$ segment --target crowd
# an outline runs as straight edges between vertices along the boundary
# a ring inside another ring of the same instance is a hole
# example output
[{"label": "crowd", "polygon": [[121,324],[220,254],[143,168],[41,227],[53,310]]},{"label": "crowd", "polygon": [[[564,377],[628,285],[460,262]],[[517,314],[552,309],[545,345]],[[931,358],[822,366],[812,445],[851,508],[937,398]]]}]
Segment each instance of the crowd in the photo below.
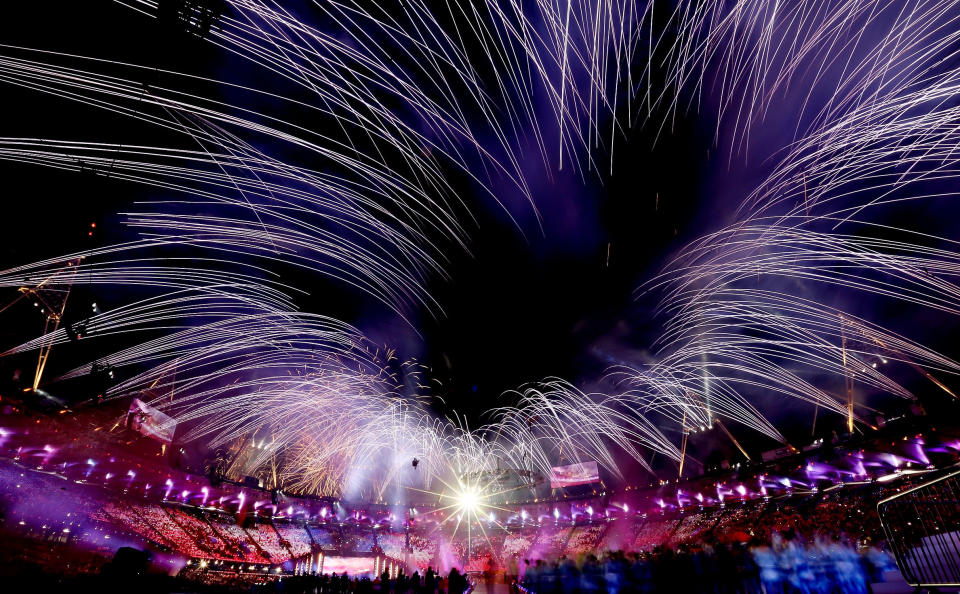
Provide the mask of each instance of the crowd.
[{"label": "crowd", "polygon": [[[440,534],[410,534],[410,559],[416,557],[421,570],[427,563],[448,568],[452,564],[471,572],[525,576],[523,581],[531,590],[566,591],[574,581],[582,591],[625,591],[618,583],[658,592],[658,580],[678,572],[694,584],[689,591],[696,591],[698,582],[730,583],[729,591],[760,592],[764,584],[768,593],[778,584],[787,591],[815,594],[821,592],[857,592],[869,582],[868,569],[888,565],[890,560],[875,547],[883,541],[875,509],[876,494],[866,490],[863,494],[840,493],[776,501],[767,500],[729,501],[726,506],[688,510],[667,509],[642,516],[574,526],[545,521],[542,525],[502,531],[490,538],[474,535],[472,553],[468,560],[463,543]],[[402,560],[404,534],[387,531],[378,535],[388,554]],[[797,559],[797,550],[807,557],[806,568]],[[791,534],[791,539],[777,542],[778,534]],[[599,551],[620,551],[598,559]],[[856,550],[872,551],[868,557],[857,555]],[[630,580],[640,580],[647,585],[640,587]],[[428,555],[433,546],[437,549],[432,558]],[[449,550],[452,561],[444,556]]]},{"label": "crowd", "polygon": [[[87,553],[69,562],[73,572],[92,572],[120,544],[208,560],[239,561],[270,567],[270,574],[236,574],[216,570],[191,577],[212,587],[248,589],[252,586],[290,591],[313,578],[315,587],[329,578],[272,575],[278,564],[322,550],[329,555],[381,550],[389,557],[419,571],[418,580],[348,579],[343,576],[322,586],[327,591],[430,592],[425,575],[428,567],[522,577],[521,583],[534,592],[564,591],[575,582],[580,591],[656,591],[668,579],[684,581],[679,590],[697,592],[703,583],[725,584],[719,590],[818,593],[823,592],[860,592],[889,560],[873,547],[884,543],[874,504],[887,486],[775,499],[729,500],[723,507],[665,506],[658,510],[572,524],[547,515],[507,530],[491,524],[485,531],[474,531],[468,559],[464,529],[453,535],[428,522],[418,523],[407,536],[402,529],[296,523],[285,519],[241,518],[221,512],[114,492],[12,464],[0,464],[0,511],[4,532],[41,543],[41,547],[22,547],[39,567],[69,558],[72,548],[84,547]],[[778,534],[788,534],[792,537],[780,541]],[[435,579],[438,592],[445,582]],[[599,551],[624,551],[601,555]],[[15,550],[10,556],[23,559]]]},{"label": "crowd", "polygon": [[[656,592],[660,591],[828,594],[836,592],[859,594],[893,565],[889,557],[870,545],[878,542],[878,524],[868,495],[845,494],[782,502],[751,502],[684,513],[675,510],[640,518],[574,526],[549,525],[499,533],[489,540],[478,537],[469,561],[461,554],[445,566],[520,577],[519,585],[538,594],[561,592]],[[267,561],[318,550],[314,534],[334,539],[329,529],[284,523],[255,522],[245,527],[219,514],[171,506],[113,500],[100,505],[99,514],[88,509],[93,499],[85,495],[72,512],[62,512],[33,505],[21,506],[24,484],[38,489],[41,501],[55,477],[23,475],[3,485],[7,523],[30,509],[55,523],[57,532],[46,532],[46,547],[21,547],[34,563],[67,564],[73,575],[94,572],[109,558],[109,546],[73,558],[60,524],[73,521],[77,527],[76,539],[88,532],[99,536],[99,524],[87,521],[81,531],[76,509],[86,510],[90,518],[125,526],[172,551],[210,558],[214,554]],[[301,592],[335,593],[370,592],[425,594],[456,592],[464,584],[456,571],[444,579],[427,569],[439,554],[438,540],[425,533],[410,533],[410,566],[424,572],[391,580],[386,575],[375,579],[352,576],[286,576],[208,571],[183,576],[189,582],[224,591]],[[407,536],[397,531],[378,532],[376,539],[391,557],[402,560]],[[864,552],[840,543],[844,534]],[[36,540],[37,534],[24,528],[23,535]],[[595,556],[607,548],[624,551]]]},{"label": "crowd", "polygon": [[[106,502],[90,514],[93,519],[118,526],[137,534],[143,538],[164,548],[198,558],[243,561],[253,563],[278,563],[308,554],[316,548],[331,551],[338,549],[342,545],[333,538],[332,532],[324,528],[309,527],[289,523],[255,522],[243,527],[233,517],[192,508],[181,508],[176,505],[164,505],[148,503],[129,503],[118,499]],[[363,535],[353,538],[359,547],[366,546],[368,551],[373,549],[373,535]]]},{"label": "crowd", "polygon": [[525,530],[510,532],[504,540],[502,554],[504,558],[511,558],[525,555],[531,546],[536,534],[536,531]]},{"label": "crowd", "polygon": [[756,539],[750,547],[741,543],[684,545],[677,548],[659,547],[648,553],[610,552],[601,559],[590,553],[575,558],[564,556],[550,562],[544,560],[526,561],[519,587],[530,594],[547,594],[571,592],[616,594],[621,593],[685,592],[703,594],[835,594],[866,594],[870,583],[882,581],[883,572],[894,568],[892,557],[873,547],[859,553],[851,546],[835,541],[816,540],[807,544],[794,535],[788,539],[777,536],[767,545]]},{"label": "crowd", "polygon": [[539,535],[533,546],[539,556],[549,558],[557,556],[563,551],[573,527],[566,527],[548,527],[542,530]]},{"label": "crowd", "polygon": [[598,542],[601,537],[606,530],[607,526],[602,524],[595,525],[579,526],[574,529],[570,536],[565,548],[566,554],[575,556],[588,553],[595,550]]},{"label": "crowd", "polygon": [[289,524],[275,523],[274,527],[280,535],[281,541],[288,550],[296,557],[308,554],[312,551],[314,544],[306,528]]},{"label": "crowd", "polygon": [[368,593],[393,594],[462,594],[470,589],[471,585],[466,576],[454,568],[445,576],[434,571],[431,566],[421,575],[418,571],[409,576],[401,572],[393,579],[386,573],[374,578],[350,576],[345,574],[308,574],[293,576],[250,575],[233,572],[186,572],[181,576],[186,577],[193,583],[224,590],[249,591],[258,594],[364,594]]},{"label": "crowd", "polygon": [[345,535],[344,549],[357,552],[371,552],[376,545],[375,538],[371,530],[365,531],[351,531]]},{"label": "crowd", "polygon": [[264,552],[267,557],[273,562],[281,562],[293,557],[292,553],[283,544],[278,533],[270,523],[255,523],[254,525],[245,529],[251,540],[258,549]]},{"label": "crowd", "polygon": [[378,544],[385,554],[396,559],[404,559],[406,552],[409,563],[413,566],[422,571],[432,565],[436,566],[436,558],[438,553],[437,540],[428,536],[415,533],[409,535],[410,550],[405,551],[407,540],[407,535],[400,532],[383,531],[378,534],[377,539]]},{"label": "crowd", "polygon": [[321,527],[306,525],[305,530],[310,540],[320,549],[324,551],[334,551],[342,548],[338,532]]}]

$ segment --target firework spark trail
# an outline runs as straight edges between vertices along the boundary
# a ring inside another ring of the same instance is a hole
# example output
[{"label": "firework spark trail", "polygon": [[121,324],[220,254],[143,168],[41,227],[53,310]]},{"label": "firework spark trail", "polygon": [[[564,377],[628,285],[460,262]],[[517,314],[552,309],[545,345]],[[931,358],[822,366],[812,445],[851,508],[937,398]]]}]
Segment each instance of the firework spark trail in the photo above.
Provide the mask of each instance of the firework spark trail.
[{"label": "firework spark trail", "polygon": [[[702,395],[704,380],[712,386],[714,411],[773,437],[778,435],[749,408],[734,386],[756,386],[768,392],[787,394],[843,415],[844,407],[836,397],[803,379],[803,375],[821,373],[852,377],[860,386],[911,399],[913,395],[872,363],[879,358],[899,361],[941,373],[960,374],[960,364],[891,331],[844,310],[777,290],[784,281],[834,286],[953,314],[957,311],[958,287],[946,279],[958,273],[956,253],[897,241],[814,232],[800,227],[785,226],[782,218],[765,226],[756,220],[703,238],[691,246],[655,281],[664,296],[661,306],[669,318],[658,344],[662,354],[656,363],[674,373],[687,373],[680,394],[688,390]],[[675,409],[687,410],[678,398]]]},{"label": "firework spark trail", "polygon": [[[710,425],[711,415],[720,415],[783,442],[783,437],[742,394],[742,388],[757,388],[787,394],[844,415],[845,405],[783,364],[840,375],[850,372],[841,363],[839,340],[845,328],[861,338],[849,353],[857,383],[909,398],[905,388],[867,363],[882,343],[886,354],[944,372],[956,373],[957,363],[846,312],[773,291],[740,287],[753,276],[787,278],[830,284],[955,313],[957,288],[945,279],[957,273],[955,253],[918,244],[810,231],[809,211],[832,201],[842,202],[842,209],[814,215],[827,222],[858,213],[863,204],[844,194],[831,198],[830,191],[849,188],[851,183],[876,182],[858,191],[877,205],[877,190],[898,190],[919,179],[947,178],[953,171],[944,160],[953,157],[952,108],[938,110],[950,94],[953,75],[950,71],[931,82],[920,60],[933,55],[914,41],[925,40],[944,23],[944,2],[898,16],[899,34],[886,36],[856,61],[850,56],[864,41],[852,23],[871,24],[880,12],[858,2],[841,3],[841,11],[820,11],[798,4],[785,11],[763,2],[722,15],[723,6],[678,9],[674,15],[683,33],[670,51],[677,89],[716,58],[723,63],[719,122],[730,115],[745,147],[752,124],[772,106],[776,92],[787,87],[803,63],[822,61],[815,83],[847,52],[836,100],[824,108],[763,187],[764,194],[748,198],[748,221],[696,241],[653,285],[665,287],[664,310],[671,315],[661,344],[665,354],[657,364],[642,370],[615,370],[615,375],[625,376],[631,389],[617,396],[581,394],[574,387],[547,381],[543,388],[524,391],[519,408],[502,411],[489,429],[502,438],[492,443],[502,458],[547,472],[561,450],[571,459],[593,458],[616,475],[617,467],[610,445],[625,450],[644,465],[636,447],[649,448],[678,461],[680,454],[647,417],[666,418],[677,424]],[[773,220],[764,213],[780,202],[798,204],[789,214]],[[799,205],[799,179],[818,188]],[[567,56],[566,33],[556,34],[556,55]],[[733,39],[757,39],[762,51],[751,52]],[[934,108],[903,121],[902,112],[925,107]],[[706,377],[713,389],[708,406],[701,390]],[[551,22],[568,31],[570,21],[557,15]],[[947,34],[931,47],[949,47],[952,34]],[[916,165],[938,160],[934,174]],[[568,93],[564,67],[560,95]],[[779,35],[785,23],[794,36]],[[898,166],[902,171],[895,176],[884,172]],[[878,68],[879,55],[892,55]],[[706,27],[707,39],[696,37]],[[484,443],[467,447],[484,450]]]},{"label": "firework spark trail", "polygon": [[[396,164],[383,161],[381,143],[391,144],[410,165],[411,184],[400,193],[420,192],[405,198],[423,203],[427,212],[447,210],[429,197],[429,190],[448,190],[432,158],[425,158],[419,148],[428,145],[472,175],[473,164],[413,131],[421,121],[443,129],[439,144],[451,146],[467,141],[483,154],[486,150],[470,127],[462,95],[448,88],[452,79],[471,91],[482,117],[492,127],[517,180],[519,161],[515,154],[518,130],[539,130],[532,119],[531,84],[535,79],[555,96],[572,95],[555,110],[571,129],[579,128],[574,117],[563,114],[584,104],[615,110],[616,101],[597,94],[615,92],[619,81],[608,82],[606,72],[630,58],[623,51],[631,45],[623,32],[632,30],[634,12],[614,3],[599,3],[592,15],[572,14],[576,35],[592,43],[570,45],[570,10],[562,37],[551,4],[539,4],[540,20],[552,35],[541,39],[538,28],[515,3],[507,13],[499,4],[489,4],[485,15],[478,14],[475,7],[458,6],[483,44],[494,82],[483,84],[464,42],[441,34],[438,20],[424,6],[412,5],[409,26],[400,26],[386,13],[375,16],[354,6],[330,4],[321,6],[355,43],[347,45],[300,22],[284,12],[258,2],[236,2],[237,18],[225,18],[226,27],[214,32],[215,39],[259,65],[301,84],[320,98],[321,110],[375,138],[376,150],[358,151],[351,132],[345,129],[346,141],[327,149],[334,139],[322,138],[318,144],[260,123],[265,119],[303,136],[307,131],[267,115],[246,112],[240,117],[222,112],[223,106],[155,85],[148,87],[136,81],[26,60],[7,59],[6,82],[64,96],[189,134],[198,141],[218,147],[221,153],[234,149],[250,152],[225,134],[212,134],[209,126],[168,116],[173,111],[277,137],[318,152],[349,169],[360,169],[365,176],[402,185],[405,180],[396,180]],[[410,279],[400,279],[402,296],[386,291],[368,278],[383,271],[383,262],[373,261],[374,266],[359,266],[364,279],[348,279],[387,303],[429,299],[422,289],[410,298]],[[568,66],[562,70],[557,93],[549,65],[562,45],[564,63],[572,52],[593,84],[581,85]],[[403,121],[382,104],[382,94],[403,96],[405,105],[419,108],[413,122]],[[263,172],[265,159],[233,159],[221,154],[209,160]],[[499,108],[492,103],[494,96],[509,115],[514,133],[508,137],[500,127]],[[516,73],[520,54],[528,61],[527,77],[505,81],[499,72]],[[411,59],[405,70],[386,48],[401,48]],[[421,258],[429,260],[423,268],[438,270],[439,266],[421,253],[409,258],[415,268]],[[437,86],[435,95],[420,89],[424,81]],[[381,31],[391,43],[378,43],[372,31]],[[425,69],[432,65],[422,78],[407,72],[413,68]],[[236,184],[236,176],[225,172],[220,182]],[[410,244],[408,239],[395,233],[391,243]],[[594,113],[586,117],[595,129],[600,118]],[[162,108],[166,113],[145,114],[150,106]],[[18,154],[14,158],[37,161],[39,156]],[[608,46],[614,49],[616,66],[611,67]],[[504,172],[496,156],[487,155],[490,162]],[[584,101],[579,90],[585,85],[591,96]],[[524,122],[511,119],[522,111],[528,116]],[[496,40],[504,50],[490,54]],[[513,104],[519,98],[526,104],[521,111]],[[337,269],[333,275],[343,278],[350,273]],[[339,256],[343,260],[354,246],[348,246]],[[171,171],[172,176],[190,173],[181,169]],[[146,1],[144,6],[153,10],[155,3]],[[592,128],[586,136],[599,136]],[[573,142],[565,137],[560,146]],[[276,164],[266,172],[282,168]]]},{"label": "firework spark trail", "polygon": [[[110,364],[138,370],[109,392],[114,395],[173,388],[173,371],[181,398],[154,401],[215,444],[243,442],[259,431],[270,440],[246,461],[251,470],[283,457],[282,482],[304,492],[360,494],[377,500],[409,479],[400,469],[414,457],[424,460],[424,486],[504,464],[548,474],[558,460],[594,459],[616,477],[624,454],[650,470],[644,455],[652,451],[678,462],[683,455],[667,434],[697,430],[720,416],[782,443],[785,439],[748,396],[759,391],[784,394],[843,415],[847,407],[815,377],[851,374],[859,386],[908,398],[912,394],[871,361],[879,356],[954,375],[960,365],[917,342],[840,308],[784,292],[782,282],[839,289],[951,314],[958,313],[958,260],[953,240],[870,220],[887,205],[948,195],[924,185],[957,178],[957,112],[954,104],[960,71],[950,65],[960,46],[952,3],[944,0],[792,2],[675,2],[663,25],[653,26],[654,2],[449,2],[441,12],[418,0],[390,10],[347,1],[314,3],[332,31],[311,27],[272,1],[235,0],[207,41],[293,87],[283,94],[112,61],[3,46],[0,81],[115,113],[180,135],[187,145],[164,147],[0,138],[0,158],[131,181],[182,196],[126,216],[142,241],[90,251],[76,274],[87,283],[138,284],[166,292],[89,319],[92,335],[166,333],[110,355]],[[590,170],[605,151],[612,162],[621,106],[647,113],[637,119],[665,132],[678,112],[694,105],[716,118],[716,141],[756,161],[755,131],[774,110],[789,109],[798,123],[792,139],[759,159],[771,168],[766,180],[744,199],[736,221],[691,243],[640,291],[658,292],[666,321],[654,364],[610,369],[614,393],[588,393],[552,377],[517,392],[518,406],[494,410],[490,424],[471,430],[464,422],[434,420],[416,397],[401,391],[355,328],[294,310],[286,288],[268,273],[273,263],[293,264],[359,288],[404,315],[411,303],[442,312],[425,287],[430,277],[443,274],[445,241],[465,248],[468,208],[445,173],[450,165],[495,201],[503,179],[536,208],[524,154],[532,146],[548,176],[554,166]],[[213,101],[183,87],[223,86],[327,117],[337,133],[320,134],[288,118]],[[185,244],[216,255],[180,266],[128,255]],[[25,276],[66,278],[60,258],[0,273],[0,286],[19,286]],[[273,158],[260,147],[265,138],[322,160],[317,168]],[[22,352],[69,340],[63,329],[10,350]],[[217,214],[171,214],[168,206],[187,210],[216,203]],[[155,16],[156,1],[132,0],[124,6]],[[847,223],[867,230],[855,235],[837,231]],[[638,75],[633,64],[646,47],[645,66]],[[75,378],[92,370],[87,364],[64,374]],[[149,72],[164,83],[142,83]],[[215,269],[222,260],[237,272]]]},{"label": "firework spark trail", "polygon": [[531,458],[535,467],[549,477],[549,470],[559,454],[570,460],[589,459],[596,460],[614,475],[620,475],[615,453],[626,452],[645,468],[650,469],[639,448],[650,449],[676,460],[680,458],[679,451],[657,428],[642,415],[621,406],[623,401],[603,394],[586,394],[564,380],[549,378],[535,385],[527,387],[521,392],[519,404],[515,407],[494,410],[495,423],[488,430],[498,430],[504,439],[496,442],[503,456],[520,464],[524,459]]},{"label": "firework spark trail", "polygon": [[[254,211],[252,220],[226,219],[219,230],[225,237],[208,234],[206,242],[230,244],[230,236],[248,227],[263,230],[261,247],[255,243],[256,235],[247,234],[246,251],[270,256],[282,245],[288,258],[301,247],[315,251],[300,256],[305,264],[341,262],[327,272],[361,288],[398,310],[413,301],[435,307],[422,285],[426,273],[442,271],[438,250],[418,227],[426,225],[456,239],[461,231],[441,206],[419,195],[391,171],[373,167],[334,151],[252,122],[172,100],[144,99],[133,82],[123,94],[110,90],[110,94],[137,105],[135,117],[153,121],[229,152],[219,153],[147,147],[70,143],[24,139],[5,139],[2,158],[74,170],[90,169],[121,179],[188,193],[194,204],[206,200],[239,207],[240,213]],[[357,171],[364,180],[298,168],[261,155],[237,154],[245,149],[221,134],[213,135],[208,128],[184,128],[179,121],[146,116],[143,105],[155,102],[166,112],[201,113],[206,120],[221,118],[225,123],[270,134],[330,158],[345,171]],[[59,75],[58,82],[71,86],[81,85],[87,74],[74,70]],[[173,218],[155,214],[155,233]],[[382,203],[404,207],[400,218]],[[355,242],[342,238],[344,229],[360,238]],[[119,156],[135,155],[152,161],[122,160]],[[149,215],[143,214],[135,223],[145,227]],[[277,221],[269,233],[263,219]],[[288,234],[287,246],[277,233]],[[118,104],[106,102],[108,108],[120,108]]]},{"label": "firework spark trail", "polygon": [[[680,431],[689,431],[713,426],[713,417],[719,415],[743,425],[780,442],[786,441],[778,430],[734,387],[732,382],[719,373],[714,374],[713,370],[686,363],[684,355],[695,361],[697,353],[682,353],[668,363],[659,363],[643,368],[627,367],[623,366],[611,368],[609,375],[623,392],[615,398],[617,405],[628,411],[641,414],[649,419],[666,420],[671,424],[675,423]],[[702,395],[705,373],[710,373],[711,398],[709,407]],[[672,459],[679,460],[679,453],[674,445]]]},{"label": "firework spark trail", "polygon": [[[650,102],[668,112],[679,108],[684,95],[699,102],[706,90],[716,101],[718,135],[722,124],[732,123],[731,144],[745,149],[751,128],[794,91],[801,99],[797,122],[809,122],[809,130],[797,129],[800,138],[857,108],[870,109],[884,99],[930,85],[931,68],[942,67],[956,49],[957,33],[952,3],[940,0],[915,0],[911,2],[869,2],[861,0],[836,0],[821,2],[750,0],[732,6],[717,0],[703,3],[678,2],[672,17],[673,30],[679,32],[673,43],[664,43],[653,49],[664,67],[664,84]],[[812,96],[818,89],[831,97],[818,111]],[[934,76],[952,78],[951,68]],[[802,80],[804,89],[791,90]]]},{"label": "firework spark trail", "polygon": [[[102,261],[81,266],[77,278],[90,284],[139,283],[169,292],[92,317],[87,322],[90,337],[166,333],[108,356],[111,367],[141,370],[108,391],[115,396],[151,389],[172,389],[174,373],[180,396],[171,403],[155,402],[184,421],[201,421],[192,434],[222,444],[243,438],[270,409],[273,445],[251,462],[254,468],[278,452],[299,452],[287,479],[307,491],[342,492],[351,465],[367,468],[404,435],[421,435],[430,475],[488,467],[496,448],[535,450],[542,444],[492,444],[459,424],[436,422],[419,410],[400,425],[383,422],[395,418],[394,388],[357,350],[362,341],[353,329],[326,319],[294,312],[278,284],[256,280],[275,261],[295,264],[350,283],[391,306],[400,314],[415,301],[437,309],[422,283],[430,276],[443,273],[443,251],[428,238],[427,230],[464,245],[455,196],[438,161],[456,165],[483,189],[498,175],[508,179],[532,202],[518,153],[532,139],[546,166],[553,159],[575,165],[600,142],[601,112],[616,115],[619,73],[629,70],[638,15],[630,3],[602,2],[593,7],[539,3],[533,17],[518,3],[450,3],[447,15],[434,14],[425,4],[409,3],[400,14],[369,12],[351,1],[317,6],[341,29],[332,35],[308,26],[271,2],[237,1],[209,41],[308,92],[309,100],[109,60],[7,47],[11,55],[0,58],[0,81],[122,115],[186,137],[195,147],[159,147],[21,138],[0,139],[0,158],[73,171],[88,171],[190,197],[156,203],[188,210],[208,202],[225,207],[218,216],[159,212],[128,213],[127,222],[144,240],[88,252],[88,261],[165,247],[196,246],[232,261],[255,255],[257,264],[242,264],[237,274],[151,262],[149,258]],[[180,81],[259,94],[333,118],[343,136],[320,135],[275,115],[226,104],[175,88]],[[258,136],[272,138],[326,159],[331,164],[319,171],[276,160],[256,148]],[[559,125],[559,153],[550,150],[539,125],[538,95],[543,94]],[[60,259],[5,272],[11,286],[26,273],[56,280]],[[69,340],[62,330],[10,349],[13,354]],[[486,179],[477,174],[471,151],[490,167]],[[124,4],[152,16],[156,2]],[[92,363],[64,373],[61,380],[89,373]],[[538,468],[549,471],[549,454],[537,452]],[[405,110],[397,111],[384,98],[401,97]],[[310,443],[302,441],[304,425],[313,429]],[[610,425],[600,411],[590,421]],[[214,266],[219,262],[209,256],[198,260]],[[310,465],[318,470],[299,478]]]},{"label": "firework spark trail", "polygon": [[[468,175],[475,175],[456,145],[465,144],[516,185],[534,205],[523,175],[518,147],[531,134],[545,160],[550,152],[538,129],[536,94],[545,93],[560,129],[558,160],[565,148],[576,155],[599,141],[601,113],[616,114],[618,97],[628,93],[618,75],[627,70],[646,11],[638,13],[635,2],[599,2],[592,6],[570,3],[565,8],[546,2],[520,6],[519,2],[449,3],[446,11],[435,11],[422,2],[411,2],[395,13],[350,2],[319,2],[314,6],[339,27],[342,37],[325,33],[301,22],[274,3],[235,0],[220,29],[210,32],[214,43],[317,94],[325,108],[344,125],[347,136],[376,134],[397,146],[406,146],[409,158],[419,160],[417,148],[426,145],[461,164]],[[404,106],[414,114],[406,119],[385,107],[382,97],[404,97]],[[421,123],[430,127],[435,140],[416,131]],[[140,2],[149,11],[155,8],[155,2]],[[488,149],[492,137],[497,151]]]},{"label": "firework spark trail", "polygon": [[[941,373],[957,374],[959,364],[917,343],[841,309],[783,292],[785,281],[807,289],[828,286],[951,314],[958,313],[956,239],[883,223],[884,207],[954,195],[948,186],[956,178],[958,141],[954,100],[960,69],[950,65],[959,48],[954,4],[935,0],[904,3],[846,0],[822,3],[752,1],[731,5],[721,2],[677,4],[670,18],[677,36],[653,49],[663,68],[663,87],[650,87],[646,103],[665,115],[660,127],[664,130],[685,98],[717,114],[717,141],[746,156],[752,131],[776,108],[790,110],[798,124],[793,141],[766,158],[774,165],[766,181],[743,201],[737,222],[688,244],[658,277],[641,286],[640,292],[659,291],[666,320],[657,363],[641,369],[614,372],[644,385],[651,373],[669,379],[644,395],[676,424],[691,414],[689,393],[697,396],[703,422],[719,407],[728,407],[722,414],[777,439],[777,433],[757,411],[750,411],[736,386],[753,385],[767,391],[785,393],[844,415],[838,399],[802,378],[816,374],[851,375],[859,386],[905,397],[913,395],[875,366],[878,355]],[[837,232],[842,225],[856,225],[856,236]],[[703,394],[708,383],[713,393],[708,407]]]}]

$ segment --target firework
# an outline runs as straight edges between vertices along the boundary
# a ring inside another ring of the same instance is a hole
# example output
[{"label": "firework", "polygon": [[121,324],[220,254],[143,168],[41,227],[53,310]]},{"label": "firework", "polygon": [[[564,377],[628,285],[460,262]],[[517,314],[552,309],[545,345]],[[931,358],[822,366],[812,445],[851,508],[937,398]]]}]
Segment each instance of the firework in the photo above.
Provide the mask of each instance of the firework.
[{"label": "firework", "polygon": [[[271,1],[235,0],[204,40],[280,83],[272,90],[105,59],[3,45],[0,81],[129,118],[175,137],[168,147],[34,138],[0,138],[0,158],[149,186],[160,197],[123,215],[139,239],[1,271],[0,287],[82,284],[139,286],[151,295],[92,317],[83,324],[90,338],[113,337],[127,346],[61,374],[60,380],[77,379],[104,363],[125,372],[107,398],[154,390],[153,403],[189,427],[188,437],[235,450],[235,476],[269,471],[272,487],[385,501],[415,490],[459,493],[451,507],[474,514],[485,488],[460,478],[502,466],[547,474],[558,461],[596,460],[612,476],[621,476],[625,459],[651,471],[651,452],[684,467],[687,435],[727,422],[780,442],[787,440],[752,396],[760,392],[787,396],[847,418],[850,430],[868,423],[866,401],[854,401],[852,388],[914,398],[877,360],[909,364],[952,397],[941,377],[960,372],[959,363],[824,296],[830,291],[885,300],[946,315],[960,312],[956,239],[888,224],[885,208],[950,196],[959,169],[956,96],[960,70],[949,65],[960,46],[953,3],[941,0],[877,3],[863,0],[707,2],[601,1],[590,3],[456,1],[439,8],[417,0],[386,9],[357,2],[316,2],[324,27],[311,26]],[[653,361],[611,368],[598,390],[587,392],[562,379],[549,378],[513,392],[515,406],[494,409],[486,426],[435,418],[421,400],[427,390],[406,390],[362,333],[346,323],[296,309],[297,288],[276,275],[276,265],[314,273],[372,297],[412,324],[413,307],[443,316],[427,285],[444,274],[450,248],[468,250],[471,209],[454,178],[516,215],[500,198],[505,186],[538,211],[530,177],[571,167],[585,178],[609,157],[622,128],[638,122],[666,134],[675,115],[694,106],[715,122],[717,146],[729,156],[762,163],[762,182],[738,200],[734,218],[688,244],[637,292],[658,296],[663,327]],[[796,124],[772,151],[755,138],[773,112],[784,112]],[[10,348],[6,355],[42,350],[72,340],[65,327]],[[159,15],[157,1],[129,0],[121,4],[148,19]],[[228,89],[240,98],[230,104],[214,98],[213,89]],[[831,388],[831,379],[843,379],[846,395]],[[305,127],[301,112],[323,124]]]}]

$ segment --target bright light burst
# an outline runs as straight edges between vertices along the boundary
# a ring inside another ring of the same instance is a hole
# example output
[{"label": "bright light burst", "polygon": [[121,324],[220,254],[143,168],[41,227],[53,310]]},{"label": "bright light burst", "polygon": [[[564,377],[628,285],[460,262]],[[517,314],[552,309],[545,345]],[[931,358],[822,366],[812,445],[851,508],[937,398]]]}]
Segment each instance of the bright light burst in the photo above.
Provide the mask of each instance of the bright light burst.
[{"label": "bright light burst", "polygon": [[500,504],[504,497],[511,493],[530,487],[526,485],[503,488],[499,487],[495,474],[485,479],[483,473],[475,473],[471,475],[456,476],[449,482],[441,480],[442,490],[436,491],[419,491],[436,499],[437,505],[424,515],[436,522],[427,532],[437,539],[449,528],[449,533],[444,537],[454,541],[458,534],[466,536],[467,546],[467,556],[469,559],[474,539],[482,539],[491,547],[490,536],[491,531],[504,529],[504,524],[497,521],[497,513],[506,514],[512,513],[510,509]]},{"label": "bright light burst", "polygon": [[482,494],[476,488],[472,487],[459,492],[455,496],[458,509],[462,512],[476,515],[480,509],[481,504],[483,500]]}]

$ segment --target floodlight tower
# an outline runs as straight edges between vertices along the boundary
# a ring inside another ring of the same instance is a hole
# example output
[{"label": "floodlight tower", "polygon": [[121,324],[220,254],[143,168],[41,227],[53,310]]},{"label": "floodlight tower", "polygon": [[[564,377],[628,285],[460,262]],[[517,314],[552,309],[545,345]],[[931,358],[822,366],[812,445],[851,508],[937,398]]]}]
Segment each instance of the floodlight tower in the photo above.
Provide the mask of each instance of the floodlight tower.
[{"label": "floodlight tower", "polygon": [[689,431],[686,425],[686,407],[684,407],[683,415],[683,419],[681,424],[683,433],[682,438],[681,456],[679,466],[678,478],[682,478],[686,453]]},{"label": "floodlight tower", "polygon": [[34,304],[44,316],[45,322],[43,336],[50,338],[42,343],[39,350],[38,360],[32,385],[32,390],[37,390],[52,349],[53,343],[52,334],[58,329],[63,317],[74,279],[81,259],[68,261],[64,268],[55,272],[38,283],[26,286],[22,286],[18,289],[21,295],[17,299],[26,298],[32,299]]},{"label": "floodlight tower", "polygon": [[848,432],[852,435],[854,428],[854,394],[853,377],[848,364],[847,347],[847,340],[845,330],[845,318],[840,314],[841,345],[842,363],[843,363],[845,380],[845,389],[847,400],[847,424]]}]

